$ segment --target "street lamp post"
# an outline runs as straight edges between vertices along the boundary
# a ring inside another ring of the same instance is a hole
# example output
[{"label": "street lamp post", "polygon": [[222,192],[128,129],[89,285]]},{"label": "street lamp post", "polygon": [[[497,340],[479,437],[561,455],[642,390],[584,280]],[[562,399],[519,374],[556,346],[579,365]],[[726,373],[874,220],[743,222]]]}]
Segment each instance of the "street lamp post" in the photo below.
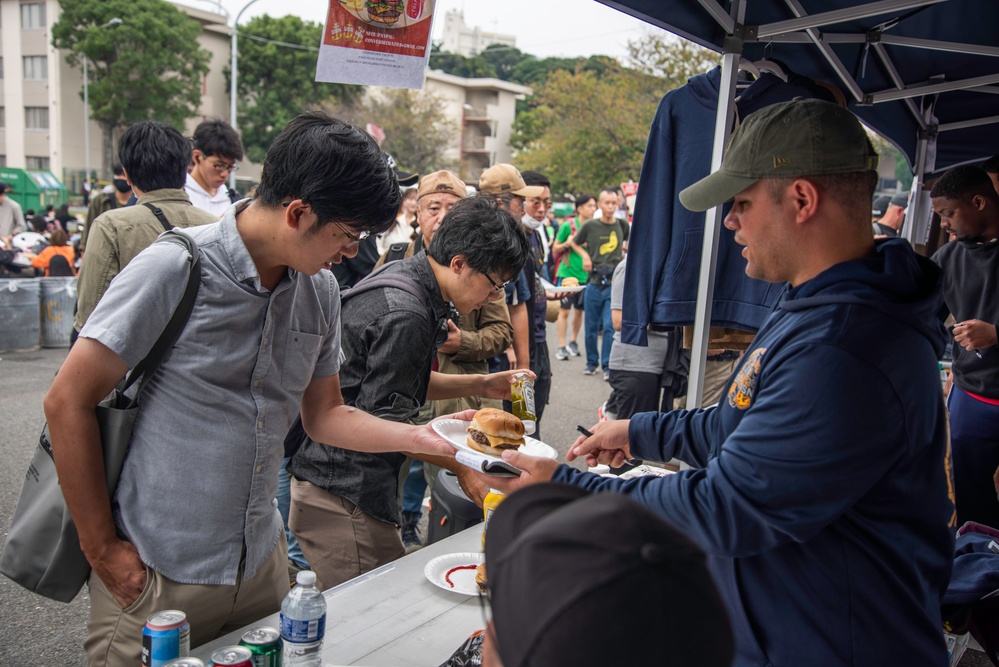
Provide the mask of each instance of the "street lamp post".
[{"label": "street lamp post", "polygon": [[[90,137],[89,88],[89,72],[88,70],[89,60],[84,52],[82,69],[83,75],[84,130],[85,155],[84,158],[85,166],[84,181],[89,180],[90,170]],[[111,19],[99,28],[106,28],[116,27],[124,22],[121,18],[117,17]]]},{"label": "street lamp post", "polygon": [[[237,87],[238,65],[237,45],[238,37],[238,24],[242,14],[258,0],[249,0],[237,14],[232,24],[231,39],[230,90],[230,123],[234,130],[238,132],[237,109]],[[236,171],[230,172],[230,188],[235,189],[236,183]]]}]

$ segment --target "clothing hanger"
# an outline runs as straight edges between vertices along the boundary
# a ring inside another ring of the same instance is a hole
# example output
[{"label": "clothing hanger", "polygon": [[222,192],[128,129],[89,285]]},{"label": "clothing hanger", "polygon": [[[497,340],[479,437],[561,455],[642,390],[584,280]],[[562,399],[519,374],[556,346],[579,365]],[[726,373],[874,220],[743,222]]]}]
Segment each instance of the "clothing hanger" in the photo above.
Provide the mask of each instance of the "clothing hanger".
[{"label": "clothing hanger", "polygon": [[779,78],[786,83],[788,80],[788,75],[783,67],[778,63],[770,59],[770,55],[772,51],[772,40],[764,48],[764,55],[763,59],[757,60],[752,64],[761,72],[769,72]]}]

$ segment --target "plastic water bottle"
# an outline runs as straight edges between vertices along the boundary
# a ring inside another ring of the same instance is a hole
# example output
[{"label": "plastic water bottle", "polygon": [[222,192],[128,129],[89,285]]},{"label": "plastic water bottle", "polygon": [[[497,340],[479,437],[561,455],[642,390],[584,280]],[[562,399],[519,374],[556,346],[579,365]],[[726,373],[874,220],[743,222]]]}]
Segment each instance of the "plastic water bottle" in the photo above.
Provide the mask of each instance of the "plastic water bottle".
[{"label": "plastic water bottle", "polygon": [[281,637],[284,643],[283,663],[285,667],[322,667],[322,646],[325,632],[326,614],[327,610],[325,598],[316,586],[316,574],[311,571],[302,571],[297,574],[296,585],[283,600],[280,613]]}]

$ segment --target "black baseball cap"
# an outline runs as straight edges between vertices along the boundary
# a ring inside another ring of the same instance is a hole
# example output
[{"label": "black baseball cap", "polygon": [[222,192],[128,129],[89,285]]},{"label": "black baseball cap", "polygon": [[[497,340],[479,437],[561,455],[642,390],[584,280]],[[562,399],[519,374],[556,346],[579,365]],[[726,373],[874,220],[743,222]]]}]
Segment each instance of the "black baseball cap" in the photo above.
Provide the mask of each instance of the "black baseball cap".
[{"label": "black baseball cap", "polygon": [[[729,667],[735,652],[728,616],[706,566],[704,553],[691,540],[646,507],[619,493],[591,494],[575,486],[548,483],[531,486],[515,492],[496,509],[489,522],[485,548],[486,573],[499,654],[505,667],[568,665],[583,667],[621,664]],[[638,618],[641,626],[682,631],[684,639],[668,646],[633,633]]]},{"label": "black baseball cap", "polygon": [[882,217],[887,211],[888,207],[891,203],[891,198],[887,196],[879,196],[873,200],[872,209],[872,216],[877,217]]},{"label": "black baseball cap", "polygon": [[0,194],[7,192],[9,188],[5,182],[1,181],[0,182]]},{"label": "black baseball cap", "polygon": [[399,168],[393,157],[388,152],[383,152],[387,162],[394,172],[397,177],[400,187],[405,188],[416,186],[418,184],[420,176],[418,174],[407,172]]},{"label": "black baseball cap", "polygon": [[679,195],[682,204],[691,211],[704,211],[727,201],[759,180],[867,171],[877,169],[878,157],[861,124],[851,112],[833,103],[812,99],[797,98],[791,101],[772,105],[750,114],[733,134],[719,170],[681,191]]}]

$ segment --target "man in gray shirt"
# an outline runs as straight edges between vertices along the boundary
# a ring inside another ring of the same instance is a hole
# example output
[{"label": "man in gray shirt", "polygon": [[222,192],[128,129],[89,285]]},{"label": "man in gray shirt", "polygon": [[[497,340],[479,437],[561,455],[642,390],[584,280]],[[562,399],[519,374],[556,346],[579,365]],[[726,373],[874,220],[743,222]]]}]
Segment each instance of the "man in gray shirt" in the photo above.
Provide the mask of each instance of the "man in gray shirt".
[{"label": "man in gray shirt", "polygon": [[288,588],[283,526],[274,504],[285,435],[300,409],[305,430],[313,439],[349,449],[453,454],[453,448],[427,427],[387,422],[344,404],[339,385],[339,290],[328,268],[354,253],[361,238],[389,227],[401,202],[396,180],[373,140],[361,131],[316,111],[294,119],[269,147],[256,199],[231,206],[219,222],[185,230],[199,245],[203,277],[191,317],[170,354],[145,388],[127,459],[115,494],[109,499],[105,486],[95,406],[149,350],[181,298],[190,257],[184,249],[173,243],[154,243],[119,274],[94,310],[44,400],[54,455],[64,495],[79,532],[81,547],[94,569],[90,579],[91,610],[85,646],[91,665],[137,665],[146,616],[160,609],[183,609],[191,625],[192,647],[277,611]]},{"label": "man in gray shirt", "polygon": [[20,232],[25,231],[25,222],[22,210],[19,204],[8,197],[6,193],[9,189],[6,183],[0,181],[0,241],[3,241],[9,248],[12,237]]}]

